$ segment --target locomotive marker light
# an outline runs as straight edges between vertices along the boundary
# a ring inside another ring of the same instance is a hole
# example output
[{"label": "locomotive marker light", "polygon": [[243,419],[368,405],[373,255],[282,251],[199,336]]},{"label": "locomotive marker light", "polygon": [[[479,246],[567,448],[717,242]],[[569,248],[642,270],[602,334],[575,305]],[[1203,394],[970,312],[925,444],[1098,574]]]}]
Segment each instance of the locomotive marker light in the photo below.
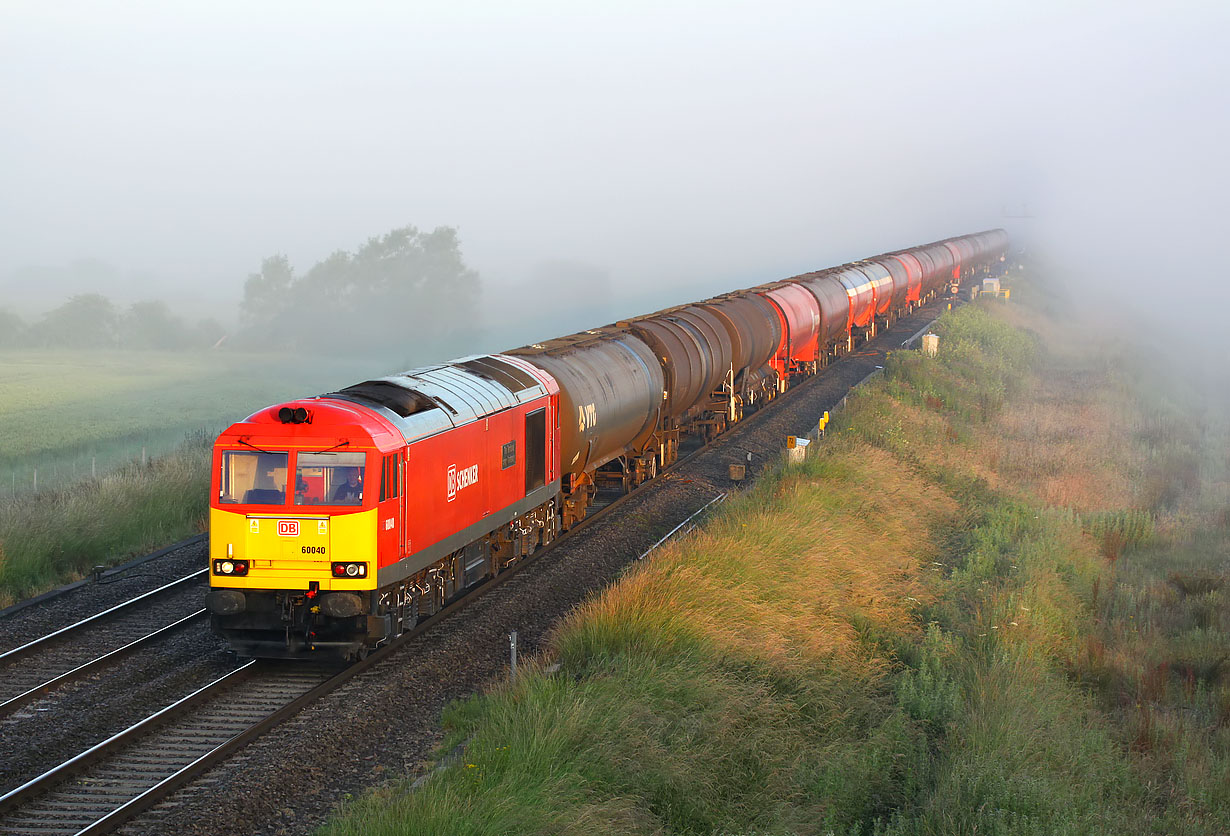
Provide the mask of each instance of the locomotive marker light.
[{"label": "locomotive marker light", "polygon": [[248,562],[244,560],[216,560],[214,563],[214,574],[228,576],[246,576],[248,572]]}]

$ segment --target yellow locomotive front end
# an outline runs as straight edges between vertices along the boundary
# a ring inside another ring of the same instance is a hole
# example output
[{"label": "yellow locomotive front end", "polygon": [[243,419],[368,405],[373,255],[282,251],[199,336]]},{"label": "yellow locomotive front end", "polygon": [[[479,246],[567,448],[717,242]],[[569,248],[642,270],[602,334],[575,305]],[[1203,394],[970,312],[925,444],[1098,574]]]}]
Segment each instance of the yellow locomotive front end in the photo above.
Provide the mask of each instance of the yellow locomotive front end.
[{"label": "yellow locomotive front end", "polygon": [[[214,628],[239,655],[261,657],[300,657],[311,654],[350,657],[361,656],[372,639],[382,636],[385,625],[373,617],[380,561],[378,523],[382,446],[366,429],[353,425],[354,417],[347,405],[316,402],[308,408],[280,407],[257,414],[222,433],[215,446],[210,517],[210,590],[206,600]],[[366,487],[375,462],[375,491]],[[292,420],[266,420],[290,410]]]}]

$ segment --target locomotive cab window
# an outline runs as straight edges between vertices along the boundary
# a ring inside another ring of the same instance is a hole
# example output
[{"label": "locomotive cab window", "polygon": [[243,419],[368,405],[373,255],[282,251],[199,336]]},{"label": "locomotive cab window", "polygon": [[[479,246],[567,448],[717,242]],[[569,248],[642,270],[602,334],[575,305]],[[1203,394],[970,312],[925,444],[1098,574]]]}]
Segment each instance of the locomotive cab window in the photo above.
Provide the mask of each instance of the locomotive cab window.
[{"label": "locomotive cab window", "polygon": [[295,505],[336,505],[357,506],[362,504],[364,494],[365,454],[352,452],[333,453],[329,452],[313,453],[301,452],[296,455]]},{"label": "locomotive cab window", "polygon": [[219,502],[267,505],[281,505],[285,503],[288,453],[283,452],[227,451],[223,453],[219,495]]}]

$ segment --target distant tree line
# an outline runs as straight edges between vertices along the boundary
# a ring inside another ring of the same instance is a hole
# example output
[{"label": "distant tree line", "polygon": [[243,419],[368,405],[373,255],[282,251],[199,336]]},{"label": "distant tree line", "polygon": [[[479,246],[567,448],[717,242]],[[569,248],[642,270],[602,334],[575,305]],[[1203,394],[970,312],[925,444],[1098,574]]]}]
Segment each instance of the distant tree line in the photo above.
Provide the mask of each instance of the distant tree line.
[{"label": "distant tree line", "polygon": [[426,233],[409,225],[368,240],[353,253],[339,250],[299,275],[284,254],[263,259],[260,271],[247,277],[238,317],[239,331],[229,331],[212,318],[191,323],[173,313],[164,301],[143,301],[122,309],[101,293],[81,293],[29,323],[16,313],[0,308],[0,348],[36,348],[177,350],[215,346],[225,338],[227,345],[256,350],[293,351],[327,354],[348,354],[394,349],[403,357],[426,349],[442,354],[472,345],[478,325],[479,275],[464,264],[455,228],[442,227]]},{"label": "distant tree line", "polygon": [[123,310],[102,294],[87,293],[72,296],[68,301],[29,324],[13,311],[0,309],[0,348],[57,348],[90,349],[117,348],[152,350],[180,350],[213,346],[224,337],[225,329],[213,318],[190,323],[172,313],[163,301],[138,302]]},{"label": "distant tree line", "polygon": [[478,327],[479,275],[464,264],[456,230],[445,226],[426,233],[408,225],[370,239],[352,253],[338,250],[302,274],[297,274],[285,254],[264,259],[260,271],[247,277],[242,301],[240,342],[250,348],[295,350],[331,354],[359,353],[375,349],[423,349],[450,350]]}]

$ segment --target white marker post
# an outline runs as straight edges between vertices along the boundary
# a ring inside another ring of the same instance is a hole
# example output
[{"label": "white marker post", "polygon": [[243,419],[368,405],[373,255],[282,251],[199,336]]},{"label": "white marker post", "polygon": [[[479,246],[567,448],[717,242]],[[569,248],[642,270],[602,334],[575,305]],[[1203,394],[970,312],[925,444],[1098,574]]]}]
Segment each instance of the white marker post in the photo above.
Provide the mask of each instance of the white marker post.
[{"label": "white marker post", "polygon": [[509,633],[510,647],[510,656],[511,660],[510,667],[510,679],[515,682],[517,670],[517,631],[513,630]]}]

